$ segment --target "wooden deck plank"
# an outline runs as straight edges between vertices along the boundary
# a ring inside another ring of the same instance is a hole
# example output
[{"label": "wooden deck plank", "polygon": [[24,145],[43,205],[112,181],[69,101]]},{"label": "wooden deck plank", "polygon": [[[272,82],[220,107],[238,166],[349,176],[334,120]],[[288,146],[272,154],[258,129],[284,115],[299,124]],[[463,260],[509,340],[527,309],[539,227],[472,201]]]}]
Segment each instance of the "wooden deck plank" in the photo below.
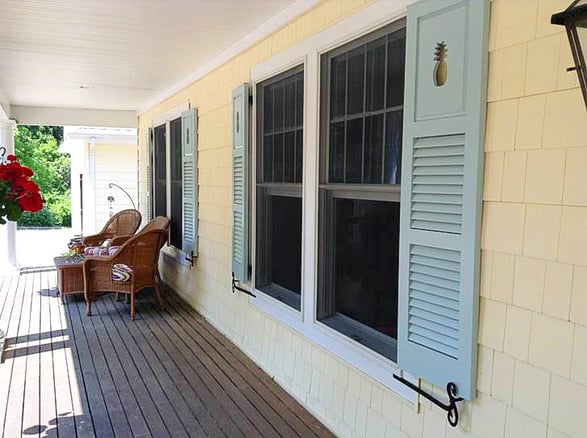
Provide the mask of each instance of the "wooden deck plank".
[{"label": "wooden deck plank", "polygon": [[[5,331],[6,341],[6,348],[8,349],[11,343],[17,342],[15,337],[15,340],[10,339],[11,333],[14,337],[14,331],[10,331],[11,326],[17,322],[17,315],[13,318],[11,318],[15,306],[18,306],[17,301],[18,295],[22,300],[22,295],[17,293],[17,289],[19,285],[19,279],[17,275],[11,275],[2,282],[2,293],[7,295],[2,308],[2,313],[0,317],[0,327]],[[7,354],[4,350],[0,370],[0,394],[5,395],[0,398],[0,426],[2,426],[2,433],[0,436],[5,437],[5,423],[9,391],[12,378],[13,362],[11,358],[7,358]]]},{"label": "wooden deck plank", "polygon": [[170,345],[161,342],[153,330],[158,327],[146,325],[144,319],[146,313],[144,308],[137,309],[142,312],[135,321],[131,321],[126,306],[120,302],[115,309],[122,321],[130,327],[141,329],[136,332],[142,335],[146,343],[153,346],[153,350],[156,358],[154,362],[161,362],[164,366],[166,371],[173,382],[173,387],[177,387],[179,392],[186,402],[194,418],[196,418],[205,433],[210,436],[224,436],[225,432],[229,436],[241,436],[234,424],[230,415],[214,414],[219,412],[217,399],[213,397],[206,400],[206,405],[200,397],[205,393],[205,387],[201,384],[196,391],[190,384],[190,380],[196,377],[190,374],[186,375],[183,369],[176,362],[174,357],[169,352]]},{"label": "wooden deck plank", "polygon": [[111,314],[112,320],[118,320],[116,326],[121,336],[125,341],[130,355],[137,359],[136,364],[141,373],[141,375],[149,389],[151,396],[162,414],[169,432],[173,436],[188,436],[188,432],[204,436],[206,436],[198,421],[194,418],[190,408],[181,394],[174,381],[156,355],[152,344],[146,339],[134,323],[127,324],[128,315],[120,315],[116,309],[108,301],[108,296],[95,303],[96,310],[102,315]]},{"label": "wooden deck plank", "polygon": [[186,317],[184,312],[200,314],[190,307],[186,308],[185,304],[176,293],[167,294],[167,302],[173,315],[177,315],[174,320],[181,320],[186,331],[206,334],[202,338],[218,352],[234,370],[234,374],[240,377],[256,391],[266,401],[284,417],[292,425],[298,433],[322,436],[333,436],[329,430],[325,427],[291,396],[271,379],[269,375],[244,354],[237,347],[203,318]]},{"label": "wooden deck plank", "polygon": [[[50,432],[54,430],[57,421],[56,384],[54,369],[54,348],[57,349],[57,345],[53,345],[53,330],[51,316],[52,310],[50,306],[51,301],[46,299],[50,296],[49,281],[46,273],[39,274],[39,283],[37,292],[37,296],[39,309],[39,346],[40,352],[39,363],[40,371],[39,375],[40,393],[40,405],[39,424],[41,432],[44,436],[50,435]],[[62,332],[58,329],[58,333]]]},{"label": "wooden deck plank", "polygon": [[17,298],[13,311],[13,315],[16,311],[17,323],[9,325],[8,335],[10,342],[9,348],[6,351],[6,361],[12,368],[4,428],[6,437],[11,437],[20,435],[22,431],[23,405],[24,401],[24,392],[26,388],[26,355],[22,354],[17,354],[18,351],[22,352],[23,345],[27,343],[30,311],[30,293],[29,288],[33,278],[24,278],[18,282],[20,293],[20,298]]},{"label": "wooden deck plank", "polygon": [[22,352],[25,354],[25,362],[26,378],[23,407],[23,415],[21,431],[27,435],[34,436],[40,436],[42,425],[40,422],[40,358],[41,351],[39,345],[46,340],[41,339],[40,322],[40,309],[39,302],[40,298],[37,293],[39,289],[40,281],[40,277],[36,275],[30,277],[29,286],[27,292],[30,301],[28,326],[26,343],[16,351],[16,355]]},{"label": "wooden deck plank", "polygon": [[131,321],[127,304],[114,301],[112,294],[95,301],[93,317],[85,316],[85,303],[81,295],[71,295],[64,306],[60,304],[55,287],[56,277],[54,272],[22,274],[16,281],[0,277],[0,322],[4,318],[13,343],[7,354],[6,362],[0,365],[0,422],[3,436],[48,436],[107,437],[112,436],[145,438],[150,437],[310,437],[334,436],[237,348],[174,293],[165,294],[166,310],[159,312],[152,292],[146,291],[138,297],[136,322]]},{"label": "wooden deck plank", "polygon": [[87,398],[88,407],[96,437],[107,437],[114,436],[114,432],[106,405],[102,393],[99,381],[98,373],[94,366],[91,349],[87,341],[86,334],[83,327],[77,306],[72,306],[68,304],[66,305],[66,313],[65,318],[69,325],[70,329],[76,349],[76,359],[81,372],[78,376],[78,385],[83,386],[84,390],[80,395]]},{"label": "wooden deck plank", "polygon": [[[54,272],[44,272],[40,274],[43,279],[41,299],[43,308],[47,308],[47,316],[43,319],[42,327],[49,327],[51,347],[51,368],[41,365],[42,390],[49,384],[48,379],[53,378],[53,383],[55,414],[54,421],[44,424],[50,424],[52,428],[56,429],[64,436],[76,436],[75,414],[81,414],[74,406],[72,390],[70,383],[70,377],[74,372],[70,348],[72,343],[66,327],[62,322],[62,316],[63,310],[57,299],[58,295],[57,290],[53,287],[55,283]],[[86,436],[93,437],[93,428]]]},{"label": "wooden deck plank", "polygon": [[[119,361],[118,356],[111,343],[108,332],[104,326],[102,318],[99,316],[85,319],[84,326],[86,330],[91,328],[94,332],[92,337],[95,338],[95,349],[93,348],[94,353],[98,350],[102,353],[99,355],[94,354],[94,364],[98,361],[103,362],[104,374],[107,372],[108,377],[105,382],[101,377],[101,383],[107,383],[108,386],[104,394],[108,393],[112,395],[113,399],[106,400],[108,404],[116,405],[119,403],[129,428],[128,435],[135,436],[150,436],[149,430],[141,412],[139,405],[131,388],[122,366]],[[115,433],[119,434],[122,431],[115,429]],[[122,433],[127,429],[123,426]]]},{"label": "wooden deck plank", "polygon": [[[170,329],[162,332],[177,334],[183,344],[185,353],[190,357],[188,361],[198,374],[211,376],[213,380],[210,380],[212,388],[218,387],[225,391],[232,401],[255,426],[264,437],[271,436],[294,436],[297,434],[288,425],[275,416],[272,408],[253,394],[248,397],[244,397],[240,387],[246,383],[224,362],[219,365],[218,360],[219,358],[214,350],[206,347],[205,342],[199,333],[192,331],[186,332],[177,322],[177,318],[171,317],[163,318],[160,324]],[[224,365],[232,371],[228,374],[221,368]],[[151,300],[150,305],[154,308],[155,303]]]}]

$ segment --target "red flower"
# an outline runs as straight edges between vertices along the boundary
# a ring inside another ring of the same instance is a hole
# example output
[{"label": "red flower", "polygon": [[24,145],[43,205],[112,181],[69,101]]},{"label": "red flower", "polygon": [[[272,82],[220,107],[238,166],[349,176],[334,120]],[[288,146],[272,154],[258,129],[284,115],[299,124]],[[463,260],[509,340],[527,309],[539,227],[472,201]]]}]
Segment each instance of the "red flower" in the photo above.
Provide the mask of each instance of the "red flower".
[{"label": "red flower", "polygon": [[43,208],[43,201],[37,184],[30,179],[34,174],[32,170],[19,164],[16,155],[8,155],[6,164],[0,164],[0,224],[6,223],[6,219],[16,221],[20,216],[22,211],[36,212]]}]

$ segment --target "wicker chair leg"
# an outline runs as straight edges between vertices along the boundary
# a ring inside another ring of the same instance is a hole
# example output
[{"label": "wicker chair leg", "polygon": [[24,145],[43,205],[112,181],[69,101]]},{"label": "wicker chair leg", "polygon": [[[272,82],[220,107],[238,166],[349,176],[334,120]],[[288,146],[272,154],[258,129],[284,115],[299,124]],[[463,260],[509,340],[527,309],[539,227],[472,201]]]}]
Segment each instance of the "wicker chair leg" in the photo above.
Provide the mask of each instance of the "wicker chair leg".
[{"label": "wicker chair leg", "polygon": [[161,297],[160,289],[158,285],[159,284],[155,284],[155,287],[154,287],[156,295],[159,305],[160,310],[162,310],[164,309],[164,305],[163,301]]},{"label": "wicker chair leg", "polygon": [[133,293],[130,294],[131,306],[131,320],[135,321],[135,294]]},{"label": "wicker chair leg", "polygon": [[86,302],[86,314],[87,316],[91,316],[91,303],[90,299],[87,299]]}]

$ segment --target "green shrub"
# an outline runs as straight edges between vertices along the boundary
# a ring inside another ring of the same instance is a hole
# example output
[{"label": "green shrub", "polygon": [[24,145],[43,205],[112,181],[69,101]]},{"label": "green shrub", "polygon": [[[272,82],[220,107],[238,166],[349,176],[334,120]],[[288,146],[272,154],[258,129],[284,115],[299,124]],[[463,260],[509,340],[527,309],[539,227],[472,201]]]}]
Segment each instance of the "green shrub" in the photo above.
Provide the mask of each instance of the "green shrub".
[{"label": "green shrub", "polygon": [[29,226],[33,227],[35,226],[39,227],[44,226],[54,226],[58,225],[52,212],[45,207],[41,211],[34,213],[28,212],[24,212],[20,219],[18,221],[18,226]]}]

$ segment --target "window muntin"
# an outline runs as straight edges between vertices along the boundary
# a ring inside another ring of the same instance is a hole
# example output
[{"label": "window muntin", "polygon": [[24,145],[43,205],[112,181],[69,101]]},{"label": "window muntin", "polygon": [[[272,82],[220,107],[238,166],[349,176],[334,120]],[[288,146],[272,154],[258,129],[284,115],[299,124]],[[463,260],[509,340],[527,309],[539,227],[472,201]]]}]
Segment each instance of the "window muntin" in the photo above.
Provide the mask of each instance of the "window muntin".
[{"label": "window muntin", "polygon": [[393,360],[396,354],[399,235],[399,185],[401,177],[401,155],[405,44],[405,31],[400,23],[396,23],[327,53],[321,57],[321,100],[318,285],[317,304],[317,319],[330,327]]},{"label": "window muntin", "polygon": [[288,71],[257,84],[257,125],[256,230],[256,254],[255,287],[299,311],[301,307],[301,263],[302,215],[303,115],[303,66],[298,66]]}]

